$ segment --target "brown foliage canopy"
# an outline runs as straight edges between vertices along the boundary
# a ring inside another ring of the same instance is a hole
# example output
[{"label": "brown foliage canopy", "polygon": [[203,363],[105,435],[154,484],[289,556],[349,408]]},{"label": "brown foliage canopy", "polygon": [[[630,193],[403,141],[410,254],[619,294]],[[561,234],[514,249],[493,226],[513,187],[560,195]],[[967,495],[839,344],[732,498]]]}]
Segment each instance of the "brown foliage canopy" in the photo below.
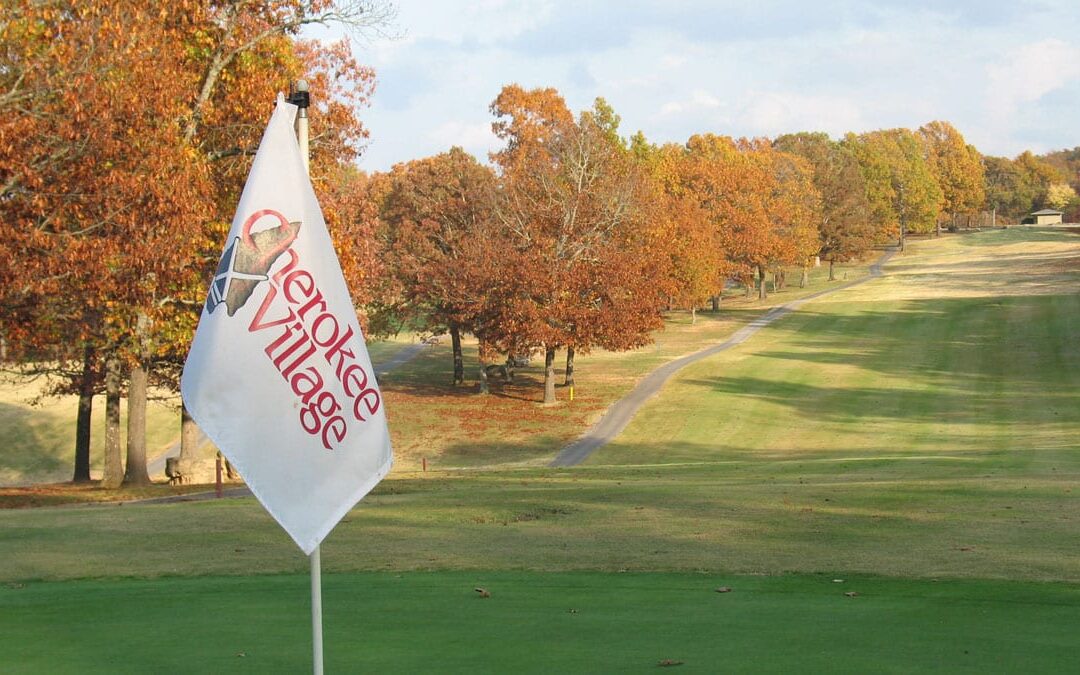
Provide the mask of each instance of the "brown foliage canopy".
[{"label": "brown foliage canopy", "polygon": [[476,330],[483,340],[511,351],[569,346],[583,352],[595,346],[625,350],[648,342],[650,331],[661,326],[659,311],[665,272],[654,251],[656,231],[650,228],[645,201],[651,193],[648,177],[617,135],[618,118],[602,99],[574,120],[561,98],[551,89],[524,90],[513,84],[505,88],[493,104],[494,131],[508,146],[493,157],[501,173],[501,189],[496,211],[504,242],[496,278],[492,280]]},{"label": "brown foliage canopy", "polygon": [[383,294],[398,320],[407,319],[415,326],[438,333],[454,327],[471,327],[476,320],[491,268],[498,265],[499,246],[492,231],[496,184],[494,173],[457,146],[444,154],[397,165],[384,177],[386,184],[380,199],[380,215],[384,228],[381,239],[393,279],[388,280],[393,287]]},{"label": "brown foliage canopy", "polygon": [[[341,183],[341,166],[354,157],[366,132],[353,112],[370,94],[373,73],[355,63],[344,44],[325,47],[298,43],[294,37],[300,26],[337,10],[326,0],[303,2],[279,0],[224,4],[191,0],[155,6],[129,0],[77,4],[16,0],[2,26],[0,121],[0,196],[4,211],[0,234],[6,266],[0,272],[3,301],[20,320],[4,322],[3,331],[14,348],[25,355],[64,361],[89,349],[124,357],[178,361],[186,350],[221,243],[276,92],[304,75],[318,94],[312,114],[319,131],[312,141],[316,184]],[[356,240],[356,226],[344,224],[340,216],[330,217],[331,226]],[[360,246],[352,253],[366,263],[373,255]],[[337,201],[346,208],[349,198],[338,192]]]}]

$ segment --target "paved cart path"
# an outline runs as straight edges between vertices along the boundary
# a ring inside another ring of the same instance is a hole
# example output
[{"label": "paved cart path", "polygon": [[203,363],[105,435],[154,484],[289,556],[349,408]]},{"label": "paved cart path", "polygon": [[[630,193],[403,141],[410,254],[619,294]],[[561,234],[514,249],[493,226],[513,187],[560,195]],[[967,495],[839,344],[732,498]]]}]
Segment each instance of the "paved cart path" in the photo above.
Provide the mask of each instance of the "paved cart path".
[{"label": "paved cart path", "polygon": [[728,339],[722,343],[672,361],[665,364],[642,379],[630,393],[610,406],[599,421],[577,440],[562,449],[549,466],[566,467],[580,464],[596,450],[614,439],[627,425],[644,403],[657,393],[676,372],[689,365],[743,343],[764,327],[795,310],[807,302],[826,295],[858,285],[882,275],[882,267],[897,251],[888,251],[871,267],[869,276],[826,289],[776,307],[737,331]]}]

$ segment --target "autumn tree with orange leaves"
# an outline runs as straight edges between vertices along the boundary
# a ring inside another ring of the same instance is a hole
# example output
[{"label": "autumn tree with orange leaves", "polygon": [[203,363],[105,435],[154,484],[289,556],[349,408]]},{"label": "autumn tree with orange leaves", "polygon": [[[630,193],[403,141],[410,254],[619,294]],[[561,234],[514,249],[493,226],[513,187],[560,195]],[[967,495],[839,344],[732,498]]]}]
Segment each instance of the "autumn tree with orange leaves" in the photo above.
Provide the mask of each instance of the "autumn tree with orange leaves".
[{"label": "autumn tree with orange leaves", "polygon": [[763,139],[744,143],[743,149],[763,165],[772,181],[765,203],[770,223],[769,233],[764,241],[766,264],[759,266],[761,281],[759,296],[764,300],[764,273],[766,268],[773,269],[775,291],[783,287],[786,267],[795,266],[802,268],[805,286],[806,269],[810,258],[818,251],[818,224],[821,218],[822,197],[813,180],[813,170],[808,161],[797,155],[776,150],[768,141]]},{"label": "autumn tree with orange leaves", "polygon": [[489,250],[486,244],[492,227],[496,185],[494,173],[460,148],[456,147],[443,154],[398,165],[389,173],[386,194],[381,200],[381,218],[385,225],[384,246],[400,292],[399,314],[414,326],[436,333],[450,332],[453,356],[453,384],[464,384],[464,363],[461,338],[463,333],[472,331],[480,301],[486,289],[486,268],[497,264],[498,250]]},{"label": "autumn tree with orange leaves", "polygon": [[859,135],[848,133],[841,142],[856,157],[865,180],[871,218],[880,237],[897,236],[897,245],[903,251],[907,232],[928,233],[935,230],[942,200],[942,193],[927,161],[923,145],[915,133],[907,129],[899,128],[864,133]]},{"label": "autumn tree with orange leaves", "polygon": [[693,180],[693,171],[701,169],[684,145],[666,144],[659,147],[649,144],[642,134],[632,137],[632,150],[640,162],[649,170],[655,185],[655,206],[651,218],[660,229],[663,246],[658,246],[653,255],[667,255],[670,279],[665,290],[671,304],[689,310],[696,321],[696,309],[711,299],[714,311],[718,311],[725,280],[733,269],[726,256],[722,242],[721,225],[712,218],[708,206],[708,192],[699,192],[696,188],[707,188],[707,182]]},{"label": "autumn tree with orange leaves", "polygon": [[[92,395],[107,382],[107,420],[117,424],[121,377],[109,368],[128,372],[129,425],[126,483],[147,483],[144,431],[145,392],[151,367],[176,366],[183,358],[229,220],[276,91],[303,74],[327,94],[312,115],[324,121],[314,140],[315,165],[332,174],[335,165],[352,158],[364,133],[353,110],[370,93],[371,72],[356,65],[342,44],[328,48],[298,45],[295,35],[307,23],[351,19],[361,24],[382,5],[361,2],[342,7],[322,0],[237,3],[179,2],[157,7],[131,1],[69,3],[15,1],[2,24],[0,123],[0,198],[4,211],[0,253],[16,263],[3,269],[4,333],[14,355],[31,368],[45,367],[60,379],[58,389],[80,394],[80,412],[76,437],[75,480],[89,480],[89,418]],[[118,483],[117,433],[107,433],[106,484]]]},{"label": "autumn tree with orange leaves", "polygon": [[728,273],[743,282],[749,295],[755,272],[769,262],[771,231],[767,205],[772,179],[764,167],[740,150],[732,138],[711,134],[691,136],[686,145],[686,167],[682,176],[687,189],[695,195],[716,231],[719,244],[725,255]]},{"label": "autumn tree with orange leaves", "polygon": [[662,326],[659,310],[663,300],[662,281],[666,273],[653,251],[657,240],[644,215],[650,188],[648,177],[617,135],[618,118],[602,99],[575,119],[555,89],[527,90],[512,84],[504,88],[490,108],[497,119],[492,128],[507,146],[493,157],[501,173],[502,187],[496,213],[508,241],[505,252],[498,252],[501,283],[495,283],[477,325],[478,337],[509,351],[541,347],[545,355],[544,403],[555,403],[555,356],[558,348],[568,348],[568,382],[572,387],[573,355],[597,347],[626,350],[649,342],[650,331]]},{"label": "autumn tree with orange leaves", "polygon": [[835,280],[835,263],[859,259],[869,251],[874,243],[875,229],[871,221],[865,182],[856,159],[848,148],[824,134],[806,132],[781,136],[773,144],[780,150],[801,156],[809,162],[813,172],[813,181],[822,198],[822,210],[818,222],[818,255],[829,264],[829,281]]},{"label": "autumn tree with orange leaves", "polygon": [[[985,200],[985,179],[982,157],[974,147],[966,143],[961,133],[947,121],[932,121],[919,128],[917,134],[922,141],[928,166],[942,193],[941,212],[949,216],[953,228],[960,215],[969,215],[981,209]],[[935,233],[940,234],[941,218],[935,222]]]}]

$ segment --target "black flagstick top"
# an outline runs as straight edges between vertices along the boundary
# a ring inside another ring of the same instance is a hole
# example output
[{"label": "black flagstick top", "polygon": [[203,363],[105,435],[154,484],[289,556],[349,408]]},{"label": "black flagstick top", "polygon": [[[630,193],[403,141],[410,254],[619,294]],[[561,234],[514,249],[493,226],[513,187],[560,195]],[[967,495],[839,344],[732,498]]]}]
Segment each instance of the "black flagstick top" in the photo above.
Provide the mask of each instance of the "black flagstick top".
[{"label": "black flagstick top", "polygon": [[288,102],[298,107],[295,123],[297,138],[304,164],[305,173],[309,171],[308,108],[310,104],[309,84],[302,79],[295,82],[295,85],[290,86],[290,92]]},{"label": "black flagstick top", "polygon": [[291,89],[288,99],[288,102],[297,106],[302,109],[308,108],[310,104],[310,99],[309,86],[306,80],[301,79],[297,81]]}]

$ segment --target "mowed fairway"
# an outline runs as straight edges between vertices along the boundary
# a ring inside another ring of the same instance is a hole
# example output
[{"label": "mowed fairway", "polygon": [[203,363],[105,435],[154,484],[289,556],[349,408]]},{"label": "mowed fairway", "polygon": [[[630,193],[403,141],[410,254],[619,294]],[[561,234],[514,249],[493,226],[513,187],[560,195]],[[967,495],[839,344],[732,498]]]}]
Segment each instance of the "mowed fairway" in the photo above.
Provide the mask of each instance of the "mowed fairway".
[{"label": "mowed fairway", "polygon": [[909,458],[923,456],[971,461],[991,455],[1015,463],[1052,461],[1076,451],[1080,417],[1080,238],[1076,234],[1006,230],[912,244],[907,252],[885,268],[886,277],[818,300],[760,332],[748,344],[685,370],[611,448],[595,456],[593,463],[650,463],[744,459],[767,460]]},{"label": "mowed fairway", "polygon": [[1080,236],[1062,231],[1003,230],[917,243],[885,269],[887,277],[816,301],[769,327],[741,347],[686,369],[647,406],[616,441],[591,457],[591,465],[632,465],[690,474],[712,482],[734,516],[723,521],[738,540],[752,539],[754,550],[773,549],[770,561],[790,558],[788,569],[856,569],[902,575],[973,574],[981,576],[1080,580],[1080,546],[1073,534],[1080,523]]},{"label": "mowed fairway", "polygon": [[[986,672],[1069,672],[1080,662],[1080,388],[1080,236],[1061,230],[1013,229],[917,242],[885,269],[888,276],[810,303],[758,333],[750,342],[680,372],[612,445],[600,449],[584,467],[464,470],[393,476],[347,516],[323,545],[328,669],[340,672],[653,672],[661,662],[683,662],[680,672]],[[308,669],[307,562],[253,499],[0,511],[0,672],[296,672]]]}]

